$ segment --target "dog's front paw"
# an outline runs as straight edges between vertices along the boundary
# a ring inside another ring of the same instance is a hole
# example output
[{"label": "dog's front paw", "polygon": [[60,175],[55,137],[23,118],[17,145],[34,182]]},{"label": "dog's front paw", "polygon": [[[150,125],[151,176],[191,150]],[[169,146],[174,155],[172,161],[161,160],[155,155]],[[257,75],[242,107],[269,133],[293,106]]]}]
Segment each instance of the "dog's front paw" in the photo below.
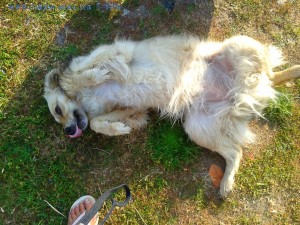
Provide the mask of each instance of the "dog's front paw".
[{"label": "dog's front paw", "polygon": [[128,134],[131,132],[131,127],[130,127],[125,124],[121,122],[113,122],[115,123],[111,123],[113,134],[113,136],[119,135],[123,135]]},{"label": "dog's front paw", "polygon": [[92,69],[96,71],[92,71],[95,73],[92,73],[88,74],[87,78],[88,78],[90,85],[95,86],[101,84],[105,82],[111,78],[111,75],[110,75],[108,70],[104,69],[103,71],[101,70]]},{"label": "dog's front paw", "polygon": [[125,124],[120,122],[113,122],[97,120],[98,119],[92,119],[90,123],[90,128],[95,131],[95,132],[104,134],[110,136],[115,136],[128,134],[131,132],[131,128]]},{"label": "dog's front paw", "polygon": [[225,180],[223,177],[223,181],[222,179],[220,186],[220,192],[219,190],[220,195],[222,198],[226,198],[231,192],[233,188],[234,181],[233,179],[229,179]]},{"label": "dog's front paw", "polygon": [[107,74],[102,75],[98,75],[98,74],[93,76],[93,82],[98,85],[98,84],[102,84],[103,83],[111,78],[111,75],[107,73]]}]

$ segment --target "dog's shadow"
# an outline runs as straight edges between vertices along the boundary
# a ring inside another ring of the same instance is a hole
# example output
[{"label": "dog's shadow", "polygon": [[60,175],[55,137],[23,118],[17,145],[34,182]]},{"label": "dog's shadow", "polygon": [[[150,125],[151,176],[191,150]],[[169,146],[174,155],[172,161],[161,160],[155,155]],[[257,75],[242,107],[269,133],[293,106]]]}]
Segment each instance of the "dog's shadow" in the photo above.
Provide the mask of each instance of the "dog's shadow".
[{"label": "dog's shadow", "polygon": [[[214,186],[209,174],[209,170],[212,164],[216,165],[224,171],[225,169],[225,161],[220,155],[209,150],[198,146],[190,141],[184,132],[180,122],[173,124],[169,120],[159,118],[155,112],[149,111],[149,122],[148,126],[134,131],[130,135],[115,137],[110,137],[99,134],[95,134],[90,130],[84,134],[84,137],[76,140],[76,154],[81,164],[85,166],[85,175],[88,193],[97,193],[104,187],[109,187],[114,186],[120,183],[132,183],[134,187],[133,191],[142,192],[146,195],[149,190],[159,193],[162,189],[167,190],[167,198],[171,200],[176,196],[182,200],[187,200],[191,199],[196,202],[198,197],[207,204],[221,205],[223,202],[219,195],[219,188]],[[134,186],[140,186],[140,189]],[[198,196],[200,191],[201,196]]]},{"label": "dog's shadow", "polygon": [[[3,144],[7,144],[8,152],[13,152],[17,149],[33,149],[29,161],[24,164],[34,163],[38,174],[48,181],[39,185],[39,178],[32,175],[31,179],[41,194],[37,197],[40,201],[42,196],[64,196],[64,201],[52,199],[54,205],[58,205],[64,210],[81,194],[87,192],[96,196],[100,195],[99,189],[104,190],[122,183],[138,185],[139,181],[144,188],[148,185],[147,179],[168,184],[169,191],[184,199],[191,198],[196,195],[200,184],[201,188],[206,185],[208,167],[212,161],[224,168],[224,162],[218,155],[199,149],[199,153],[188,163],[178,169],[168,170],[161,162],[155,162],[151,156],[152,152],[146,145],[149,135],[148,128],[144,128],[126,136],[114,137],[109,137],[87,130],[80,139],[70,140],[64,135],[61,125],[56,123],[49,112],[46,102],[43,98],[43,84],[44,76],[51,68],[55,67],[69,57],[87,53],[99,44],[112,42],[116,37],[138,40],[158,35],[162,35],[182,33],[190,33],[204,38],[208,37],[214,10],[214,0],[204,1],[178,1],[170,14],[156,1],[139,1],[139,5],[134,1],[127,1],[116,10],[106,11],[105,7],[95,4],[90,8],[83,9],[74,14],[57,33],[53,43],[50,43],[46,54],[40,57],[40,63],[27,70],[27,77],[5,108],[2,117],[4,124],[2,128],[14,126],[16,132],[11,137],[19,139],[9,146],[9,134],[5,132]],[[74,178],[75,193],[69,194],[68,190],[56,188],[51,177],[55,176],[55,171],[59,171],[61,178],[57,183],[68,186]],[[43,165],[55,165],[58,161],[62,164],[64,169],[53,170],[47,172]],[[50,215],[52,211],[41,200],[40,206],[31,209],[30,205],[24,207],[34,211],[41,208]],[[208,185],[207,200],[216,200],[217,191]],[[24,161],[21,154],[16,153],[15,160]],[[150,116],[153,121],[157,116]]]}]

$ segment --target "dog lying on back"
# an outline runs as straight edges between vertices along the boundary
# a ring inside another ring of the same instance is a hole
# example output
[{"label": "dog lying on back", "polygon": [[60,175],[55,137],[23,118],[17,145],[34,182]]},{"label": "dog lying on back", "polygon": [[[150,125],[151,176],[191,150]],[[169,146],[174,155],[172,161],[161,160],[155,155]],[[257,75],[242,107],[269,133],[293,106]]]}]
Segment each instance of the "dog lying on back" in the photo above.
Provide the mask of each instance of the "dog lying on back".
[{"label": "dog lying on back", "polygon": [[104,45],[97,48],[88,55],[74,58],[66,69],[55,69],[46,74],[44,96],[47,101],[51,113],[58,122],[63,124],[66,133],[72,138],[79,137],[90,122],[90,128],[96,132],[108,135],[122,135],[130,133],[131,129],[147,125],[147,110],[151,108],[158,109],[162,115],[177,119],[182,119],[184,128],[190,139],[199,145],[219,153],[226,161],[226,169],[220,187],[220,194],[223,198],[231,191],[234,181],[234,176],[238,169],[242,154],[241,148],[245,143],[254,142],[254,136],[248,128],[248,121],[255,116],[262,116],[262,111],[268,104],[270,100],[276,101],[277,93],[272,86],[300,76],[300,66],[296,66],[280,72],[273,72],[273,68],[283,65],[282,52],[274,46],[266,46],[251,38],[244,36],[236,36],[221,42],[202,41],[192,36],[168,36],[154,38],[138,42],[119,40],[110,45]]}]

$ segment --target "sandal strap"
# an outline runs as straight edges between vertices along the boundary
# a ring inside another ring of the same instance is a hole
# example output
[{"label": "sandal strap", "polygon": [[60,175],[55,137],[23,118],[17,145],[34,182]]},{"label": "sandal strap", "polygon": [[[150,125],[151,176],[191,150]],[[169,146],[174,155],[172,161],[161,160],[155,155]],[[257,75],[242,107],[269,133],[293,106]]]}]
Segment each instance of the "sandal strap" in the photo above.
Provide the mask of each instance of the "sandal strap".
[{"label": "sandal strap", "polygon": [[73,225],[77,225],[81,218],[83,218],[85,215],[86,211],[85,210],[82,214],[81,213],[77,219],[76,217],[76,220],[71,224]]},{"label": "sandal strap", "polygon": [[102,207],[105,201],[114,193],[118,191],[123,188],[126,192],[126,198],[123,202],[119,202],[113,199],[112,200],[112,206],[110,210],[106,215],[104,219],[100,222],[100,225],[104,224],[111,214],[113,210],[116,206],[121,207],[127,205],[131,198],[131,195],[129,187],[125,184],[123,184],[119,186],[109,190],[103,193],[97,200],[90,210],[88,210],[85,214],[76,224],[77,225],[87,225],[98,212]]}]

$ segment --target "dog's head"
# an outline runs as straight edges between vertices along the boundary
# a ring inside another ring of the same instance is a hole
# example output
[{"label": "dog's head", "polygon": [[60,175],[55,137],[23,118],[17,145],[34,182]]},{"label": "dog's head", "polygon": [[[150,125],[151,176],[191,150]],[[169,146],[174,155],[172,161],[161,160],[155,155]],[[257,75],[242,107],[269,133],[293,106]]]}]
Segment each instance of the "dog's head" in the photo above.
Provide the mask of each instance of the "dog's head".
[{"label": "dog's head", "polygon": [[88,119],[86,114],[82,108],[76,101],[68,97],[60,86],[59,83],[59,77],[60,73],[59,69],[54,69],[48,73],[45,78],[44,87],[44,97],[48,104],[49,109],[51,113],[57,122],[63,124],[66,133],[69,137],[74,138],[79,137],[82,133],[83,130],[87,128],[88,123]]}]

